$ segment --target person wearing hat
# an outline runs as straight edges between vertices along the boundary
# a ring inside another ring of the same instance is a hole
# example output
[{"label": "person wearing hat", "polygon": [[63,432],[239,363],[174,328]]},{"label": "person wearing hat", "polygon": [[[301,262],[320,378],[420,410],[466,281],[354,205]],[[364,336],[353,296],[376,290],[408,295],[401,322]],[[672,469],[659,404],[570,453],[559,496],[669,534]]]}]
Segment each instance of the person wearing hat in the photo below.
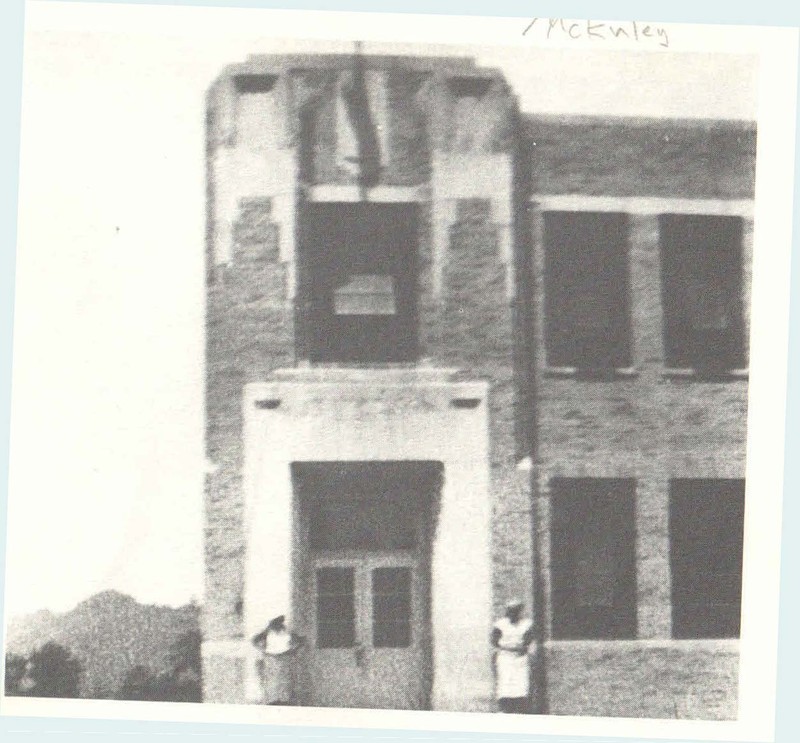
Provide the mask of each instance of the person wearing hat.
[{"label": "person wearing hat", "polygon": [[522,616],[524,604],[521,600],[513,599],[507,603],[505,615],[494,624],[491,635],[491,643],[495,650],[496,695],[501,713],[510,713],[525,714],[529,712],[530,683],[530,671],[528,651],[533,639],[533,624],[531,620]]},{"label": "person wearing hat", "polygon": [[294,657],[298,649],[303,646],[306,639],[289,631],[284,614],[271,619],[264,630],[252,637],[252,644],[262,652],[262,657],[259,662],[259,675],[262,681],[263,691],[263,703],[271,705],[290,705],[294,703],[295,694],[294,683]]}]

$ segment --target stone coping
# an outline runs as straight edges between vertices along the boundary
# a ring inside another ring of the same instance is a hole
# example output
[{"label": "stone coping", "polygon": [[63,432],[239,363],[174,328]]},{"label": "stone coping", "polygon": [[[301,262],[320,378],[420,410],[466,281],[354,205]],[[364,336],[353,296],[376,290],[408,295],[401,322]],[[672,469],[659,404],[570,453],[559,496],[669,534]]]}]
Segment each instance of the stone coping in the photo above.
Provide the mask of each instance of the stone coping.
[{"label": "stone coping", "polygon": [[461,375],[460,370],[454,368],[434,367],[388,367],[384,368],[362,367],[314,366],[277,369],[266,375],[260,381],[254,380],[250,384],[277,382],[315,383],[358,383],[382,385],[413,384],[436,384],[466,381]]}]

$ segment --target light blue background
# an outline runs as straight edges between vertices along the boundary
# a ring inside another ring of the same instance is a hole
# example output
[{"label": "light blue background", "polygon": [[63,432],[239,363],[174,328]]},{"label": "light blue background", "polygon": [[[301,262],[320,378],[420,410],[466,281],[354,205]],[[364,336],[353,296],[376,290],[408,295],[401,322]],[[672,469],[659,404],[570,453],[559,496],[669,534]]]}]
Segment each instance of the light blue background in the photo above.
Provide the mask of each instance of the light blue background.
[{"label": "light blue background", "polygon": [[[327,10],[374,11],[507,16],[641,18],[646,17],[652,21],[800,26],[800,8],[797,3],[761,0],[750,4],[704,0],[673,0],[669,3],[628,0],[572,0],[525,2],[514,0],[316,0],[271,2],[256,0],[126,0],[130,4],[284,8]],[[501,741],[526,740],[561,741],[608,741],[624,739],[553,736],[527,736],[399,731],[375,731],[322,728],[294,728],[198,724],[19,718],[0,718],[0,736],[10,743],[68,743],[98,738],[111,741],[168,739],[180,743],[198,742],[200,736],[211,741],[261,739],[399,741]],[[0,0],[0,75],[3,105],[0,120],[0,410],[0,510],[3,525],[7,520],[7,487],[13,309],[22,67],[24,0]],[[796,572],[800,556],[800,507],[796,493],[800,492],[800,289],[800,260],[793,260],[788,403],[787,409],[785,491],[783,517],[781,604],[776,737],[777,743],[793,743],[800,738],[800,584]],[[0,536],[3,557],[0,575],[5,575],[5,529]],[[800,200],[795,192],[795,225],[800,224]],[[800,249],[797,225],[793,237],[794,253]],[[796,179],[800,171],[800,146],[795,161]]]}]

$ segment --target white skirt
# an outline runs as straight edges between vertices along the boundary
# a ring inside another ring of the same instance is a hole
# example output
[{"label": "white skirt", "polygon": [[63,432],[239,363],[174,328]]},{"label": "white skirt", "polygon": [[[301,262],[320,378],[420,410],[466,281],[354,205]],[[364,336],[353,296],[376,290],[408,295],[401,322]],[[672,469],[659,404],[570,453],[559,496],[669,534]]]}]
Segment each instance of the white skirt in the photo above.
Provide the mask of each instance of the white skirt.
[{"label": "white skirt", "polygon": [[496,655],[496,695],[497,699],[508,698],[517,698],[528,697],[530,688],[530,672],[529,657],[527,653],[521,655],[515,652],[499,649]]},{"label": "white skirt", "polygon": [[292,703],[294,695],[294,653],[288,653],[280,655],[264,654],[263,659],[262,673],[263,703],[268,704],[279,702]]}]

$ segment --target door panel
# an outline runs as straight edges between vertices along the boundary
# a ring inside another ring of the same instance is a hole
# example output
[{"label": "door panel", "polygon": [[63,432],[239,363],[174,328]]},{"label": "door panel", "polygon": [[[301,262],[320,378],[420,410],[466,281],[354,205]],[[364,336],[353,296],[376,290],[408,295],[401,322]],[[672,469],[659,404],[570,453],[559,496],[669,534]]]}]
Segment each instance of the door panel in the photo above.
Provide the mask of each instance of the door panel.
[{"label": "door panel", "polygon": [[324,707],[333,706],[350,707],[359,706],[363,676],[361,666],[363,661],[360,643],[362,606],[362,589],[363,577],[357,565],[351,561],[318,559],[314,561],[314,598],[312,634],[310,639],[309,664],[310,705]]},{"label": "door panel", "polygon": [[379,567],[371,570],[372,628],[372,648],[406,648],[412,645],[413,618],[412,613],[412,569],[408,567]]},{"label": "door panel", "polygon": [[321,567],[316,570],[317,588],[317,602],[316,643],[317,647],[327,649],[356,647],[355,569],[351,567],[335,566],[337,567]]}]

